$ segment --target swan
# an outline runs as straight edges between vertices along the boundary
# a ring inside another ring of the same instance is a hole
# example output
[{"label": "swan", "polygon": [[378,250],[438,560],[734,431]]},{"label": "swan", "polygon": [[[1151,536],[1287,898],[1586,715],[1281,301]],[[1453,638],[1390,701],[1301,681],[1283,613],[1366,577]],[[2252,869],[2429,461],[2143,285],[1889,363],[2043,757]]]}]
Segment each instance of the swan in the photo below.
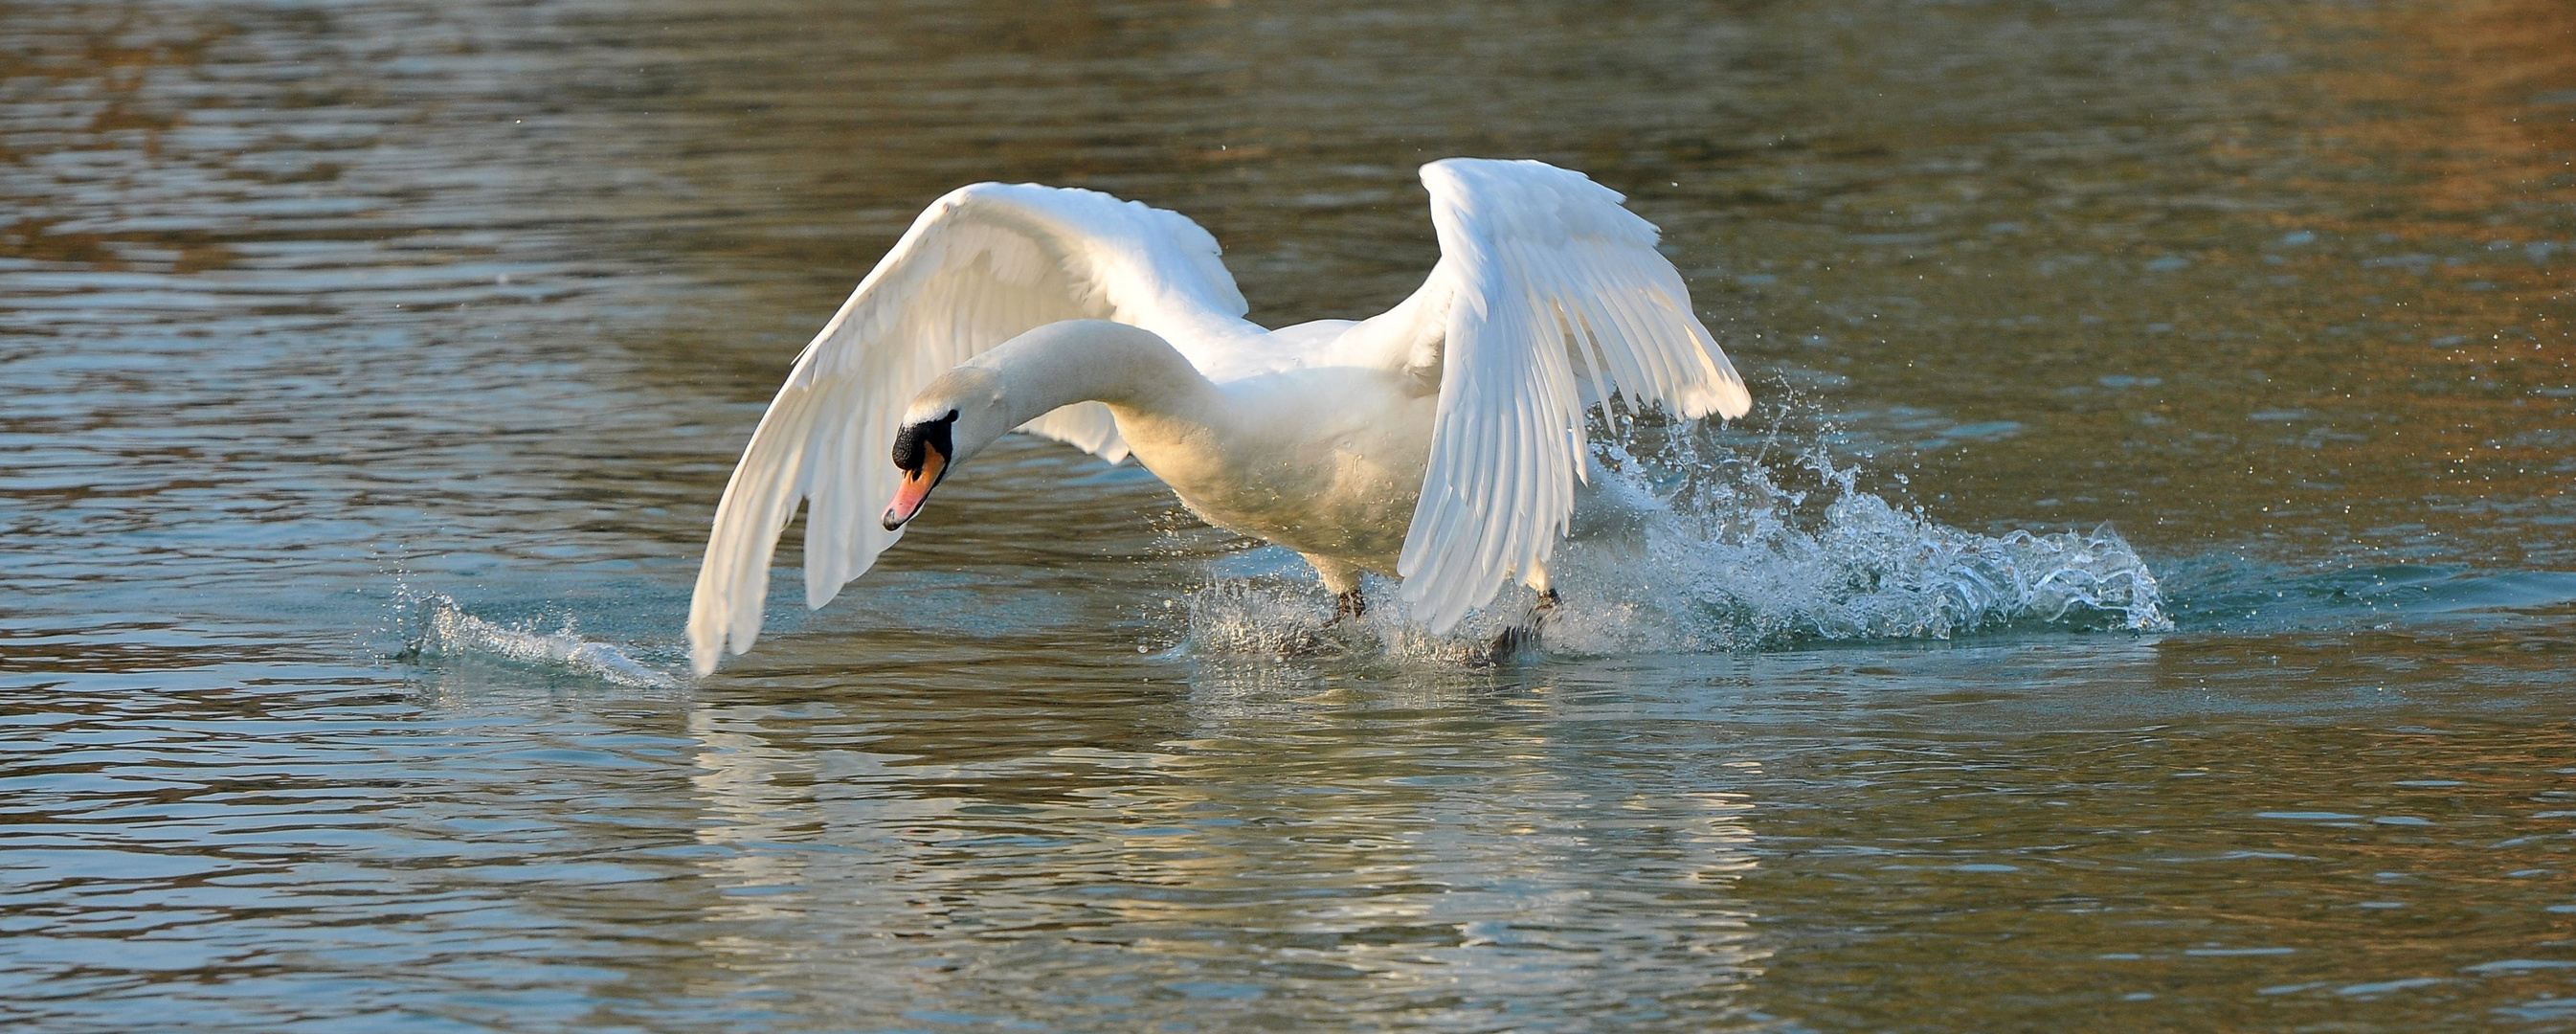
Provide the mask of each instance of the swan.
[{"label": "swan", "polygon": [[1744,382],[1692,309],[1681,276],[1655,248],[1659,231],[1586,175],[1536,161],[1451,158],[1421,167],[1441,256],[1421,287],[1389,311],[1362,321],[1322,320],[1269,331],[1253,323],[1212,235],[1182,215],[1082,189],[979,183],[950,192],[924,211],[800,354],[748,443],[717,506],[687,626],[695,672],[710,675],[724,652],[745,653],[760,632],[773,550],[801,501],[808,504],[804,567],[807,606],[821,608],[893,543],[946,476],[1007,433],[1020,430],[1059,440],[1115,463],[1133,456],[1206,522],[1299,552],[1349,616],[1361,611],[1360,573],[1394,575],[1412,617],[1437,634],[1488,602],[1515,576],[1552,603],[1547,565],[1586,478],[1586,412],[1591,405],[1658,406],[1687,418],[1742,416],[1751,406]]}]

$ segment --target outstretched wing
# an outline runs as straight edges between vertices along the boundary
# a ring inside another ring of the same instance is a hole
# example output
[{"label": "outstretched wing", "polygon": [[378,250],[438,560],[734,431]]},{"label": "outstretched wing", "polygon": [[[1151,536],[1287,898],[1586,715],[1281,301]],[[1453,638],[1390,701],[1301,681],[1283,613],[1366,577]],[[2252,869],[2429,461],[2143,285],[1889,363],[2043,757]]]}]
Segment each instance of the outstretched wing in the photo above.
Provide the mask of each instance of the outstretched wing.
[{"label": "outstretched wing", "polygon": [[1688,417],[1743,415],[1751,405],[1744,383],[1692,310],[1678,271],[1656,250],[1657,229],[1621,206],[1623,196],[1575,172],[1532,161],[1449,159],[1422,167],[1442,258],[1418,293],[1388,316],[1412,322],[1410,367],[1422,376],[1438,371],[1439,397],[1426,477],[1397,567],[1415,616],[1441,631],[1496,595],[1508,575],[1545,563],[1565,529],[1586,453],[1585,410],[1619,396],[1630,407],[1658,404]]},{"label": "outstretched wing", "polygon": [[[1038,326],[1067,319],[1107,319],[1136,325],[1176,339],[1203,333],[1211,323],[1236,324],[1247,309],[1210,235],[1184,216],[1086,190],[985,183],[954,190],[925,210],[802,353],[755,431],[719,503],[692,603],[689,626],[693,664],[701,675],[712,671],[722,650],[747,651],[760,629],[772,554],[800,501],[809,500],[805,558],[807,604],[819,608],[866,569],[901,533],[884,530],[876,517],[900,477],[888,457],[904,405],[927,383],[982,351]],[[1117,462],[1128,453],[1105,406],[1086,403],[1062,408],[1024,426]]]}]

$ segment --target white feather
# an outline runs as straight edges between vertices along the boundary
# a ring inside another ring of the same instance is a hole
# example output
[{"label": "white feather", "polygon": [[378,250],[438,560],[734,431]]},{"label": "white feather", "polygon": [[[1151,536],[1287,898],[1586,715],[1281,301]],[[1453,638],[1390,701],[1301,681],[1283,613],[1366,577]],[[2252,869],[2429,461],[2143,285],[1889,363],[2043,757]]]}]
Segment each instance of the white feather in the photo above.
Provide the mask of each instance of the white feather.
[{"label": "white feather", "polygon": [[[761,627],[772,554],[800,502],[808,502],[805,567],[807,604],[818,608],[867,569],[901,533],[882,529],[876,515],[901,476],[888,460],[903,408],[922,385],[975,355],[1036,326],[1067,319],[1108,318],[1179,338],[1238,326],[1246,305],[1221,261],[1215,239],[1183,216],[1086,190],[986,183],[956,190],[927,208],[801,354],[746,448],[717,509],[691,608],[689,628],[694,665],[711,672],[721,649],[747,650]],[[1049,414],[1027,427],[1115,461],[1129,452],[1103,408],[1094,404]]]},{"label": "white feather", "polygon": [[1680,276],[1655,249],[1656,229],[1621,207],[1621,196],[1579,174],[1536,162],[1451,159],[1422,168],[1442,257],[1422,287],[1391,311],[1357,324],[1327,321],[1269,332],[1242,321],[1245,305],[1208,234],[1184,217],[1088,191],[981,183],[949,194],[924,213],[804,351],[752,437],[718,507],[689,620],[694,664],[705,674],[724,650],[747,650],[759,631],[775,539],[807,501],[806,602],[822,606],[898,538],[877,520],[901,475],[888,456],[907,407],[933,379],[1011,339],[1019,342],[977,364],[1014,401],[984,441],[1012,422],[1114,461],[1132,453],[1208,521],[1296,549],[1346,585],[1356,569],[1399,574],[1415,616],[1440,631],[1491,600],[1510,576],[1537,579],[1565,530],[1584,470],[1586,409],[1596,404],[1667,407],[1686,417],[1743,415],[1750,403],[1742,381],[1693,312]]},{"label": "white feather", "polygon": [[1422,168],[1443,260],[1409,304],[1447,317],[1420,329],[1407,354],[1418,369],[1437,356],[1439,403],[1424,483],[1397,567],[1415,616],[1441,631],[1489,600],[1515,572],[1525,577],[1549,559],[1573,509],[1575,484],[1583,477],[1586,405],[1619,397],[1628,407],[1663,404],[1692,419],[1714,413],[1733,418],[1749,411],[1750,399],[1742,380],[1693,313],[1677,271],[1655,250],[1656,228],[1621,207],[1622,196],[1577,173],[1536,162],[1451,159]]}]

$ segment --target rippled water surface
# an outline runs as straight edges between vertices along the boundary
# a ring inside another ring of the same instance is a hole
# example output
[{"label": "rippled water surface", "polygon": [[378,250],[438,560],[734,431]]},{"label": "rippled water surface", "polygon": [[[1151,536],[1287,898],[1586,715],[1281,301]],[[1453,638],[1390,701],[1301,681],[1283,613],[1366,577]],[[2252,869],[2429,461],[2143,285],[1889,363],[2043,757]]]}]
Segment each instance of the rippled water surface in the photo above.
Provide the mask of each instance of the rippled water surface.
[{"label": "rippled water surface", "polygon": [[[0,3],[0,1024],[28,1031],[2576,1030],[2576,8],[2556,0],[1733,1],[1666,4],[952,4],[54,1]],[[1338,627],[1292,557],[1197,525],[1147,473],[1016,440],[964,470],[878,571],[810,615],[784,570],[761,646],[708,680],[687,679],[679,633],[706,526],[729,465],[798,346],[924,203],[975,179],[1085,185],[1184,211],[1216,234],[1263,323],[1373,313],[1409,292],[1436,254],[1413,166],[1451,154],[1539,157],[1588,171],[1652,220],[1759,403],[1732,428],[1641,427],[1604,461],[1652,519],[1572,552],[1541,651],[1497,667],[1392,620]]]}]

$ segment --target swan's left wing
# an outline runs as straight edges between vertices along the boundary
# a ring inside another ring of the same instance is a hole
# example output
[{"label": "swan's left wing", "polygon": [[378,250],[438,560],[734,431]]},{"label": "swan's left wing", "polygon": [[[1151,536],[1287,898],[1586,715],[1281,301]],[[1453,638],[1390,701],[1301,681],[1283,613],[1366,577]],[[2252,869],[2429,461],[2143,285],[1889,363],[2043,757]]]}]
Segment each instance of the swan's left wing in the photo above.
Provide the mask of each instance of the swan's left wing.
[{"label": "swan's left wing", "polygon": [[1438,372],[1439,396],[1426,478],[1398,563],[1404,598],[1433,630],[1445,630],[1500,591],[1506,577],[1545,563],[1565,529],[1586,454],[1585,412],[1590,403],[1623,396],[1630,407],[1656,403],[1687,417],[1743,415],[1751,404],[1742,380],[1692,310],[1680,275],[1656,249],[1657,230],[1621,206],[1624,197],[1578,173],[1534,161],[1449,159],[1422,167],[1442,257],[1425,286],[1385,318],[1410,322],[1410,365],[1419,376]]}]

